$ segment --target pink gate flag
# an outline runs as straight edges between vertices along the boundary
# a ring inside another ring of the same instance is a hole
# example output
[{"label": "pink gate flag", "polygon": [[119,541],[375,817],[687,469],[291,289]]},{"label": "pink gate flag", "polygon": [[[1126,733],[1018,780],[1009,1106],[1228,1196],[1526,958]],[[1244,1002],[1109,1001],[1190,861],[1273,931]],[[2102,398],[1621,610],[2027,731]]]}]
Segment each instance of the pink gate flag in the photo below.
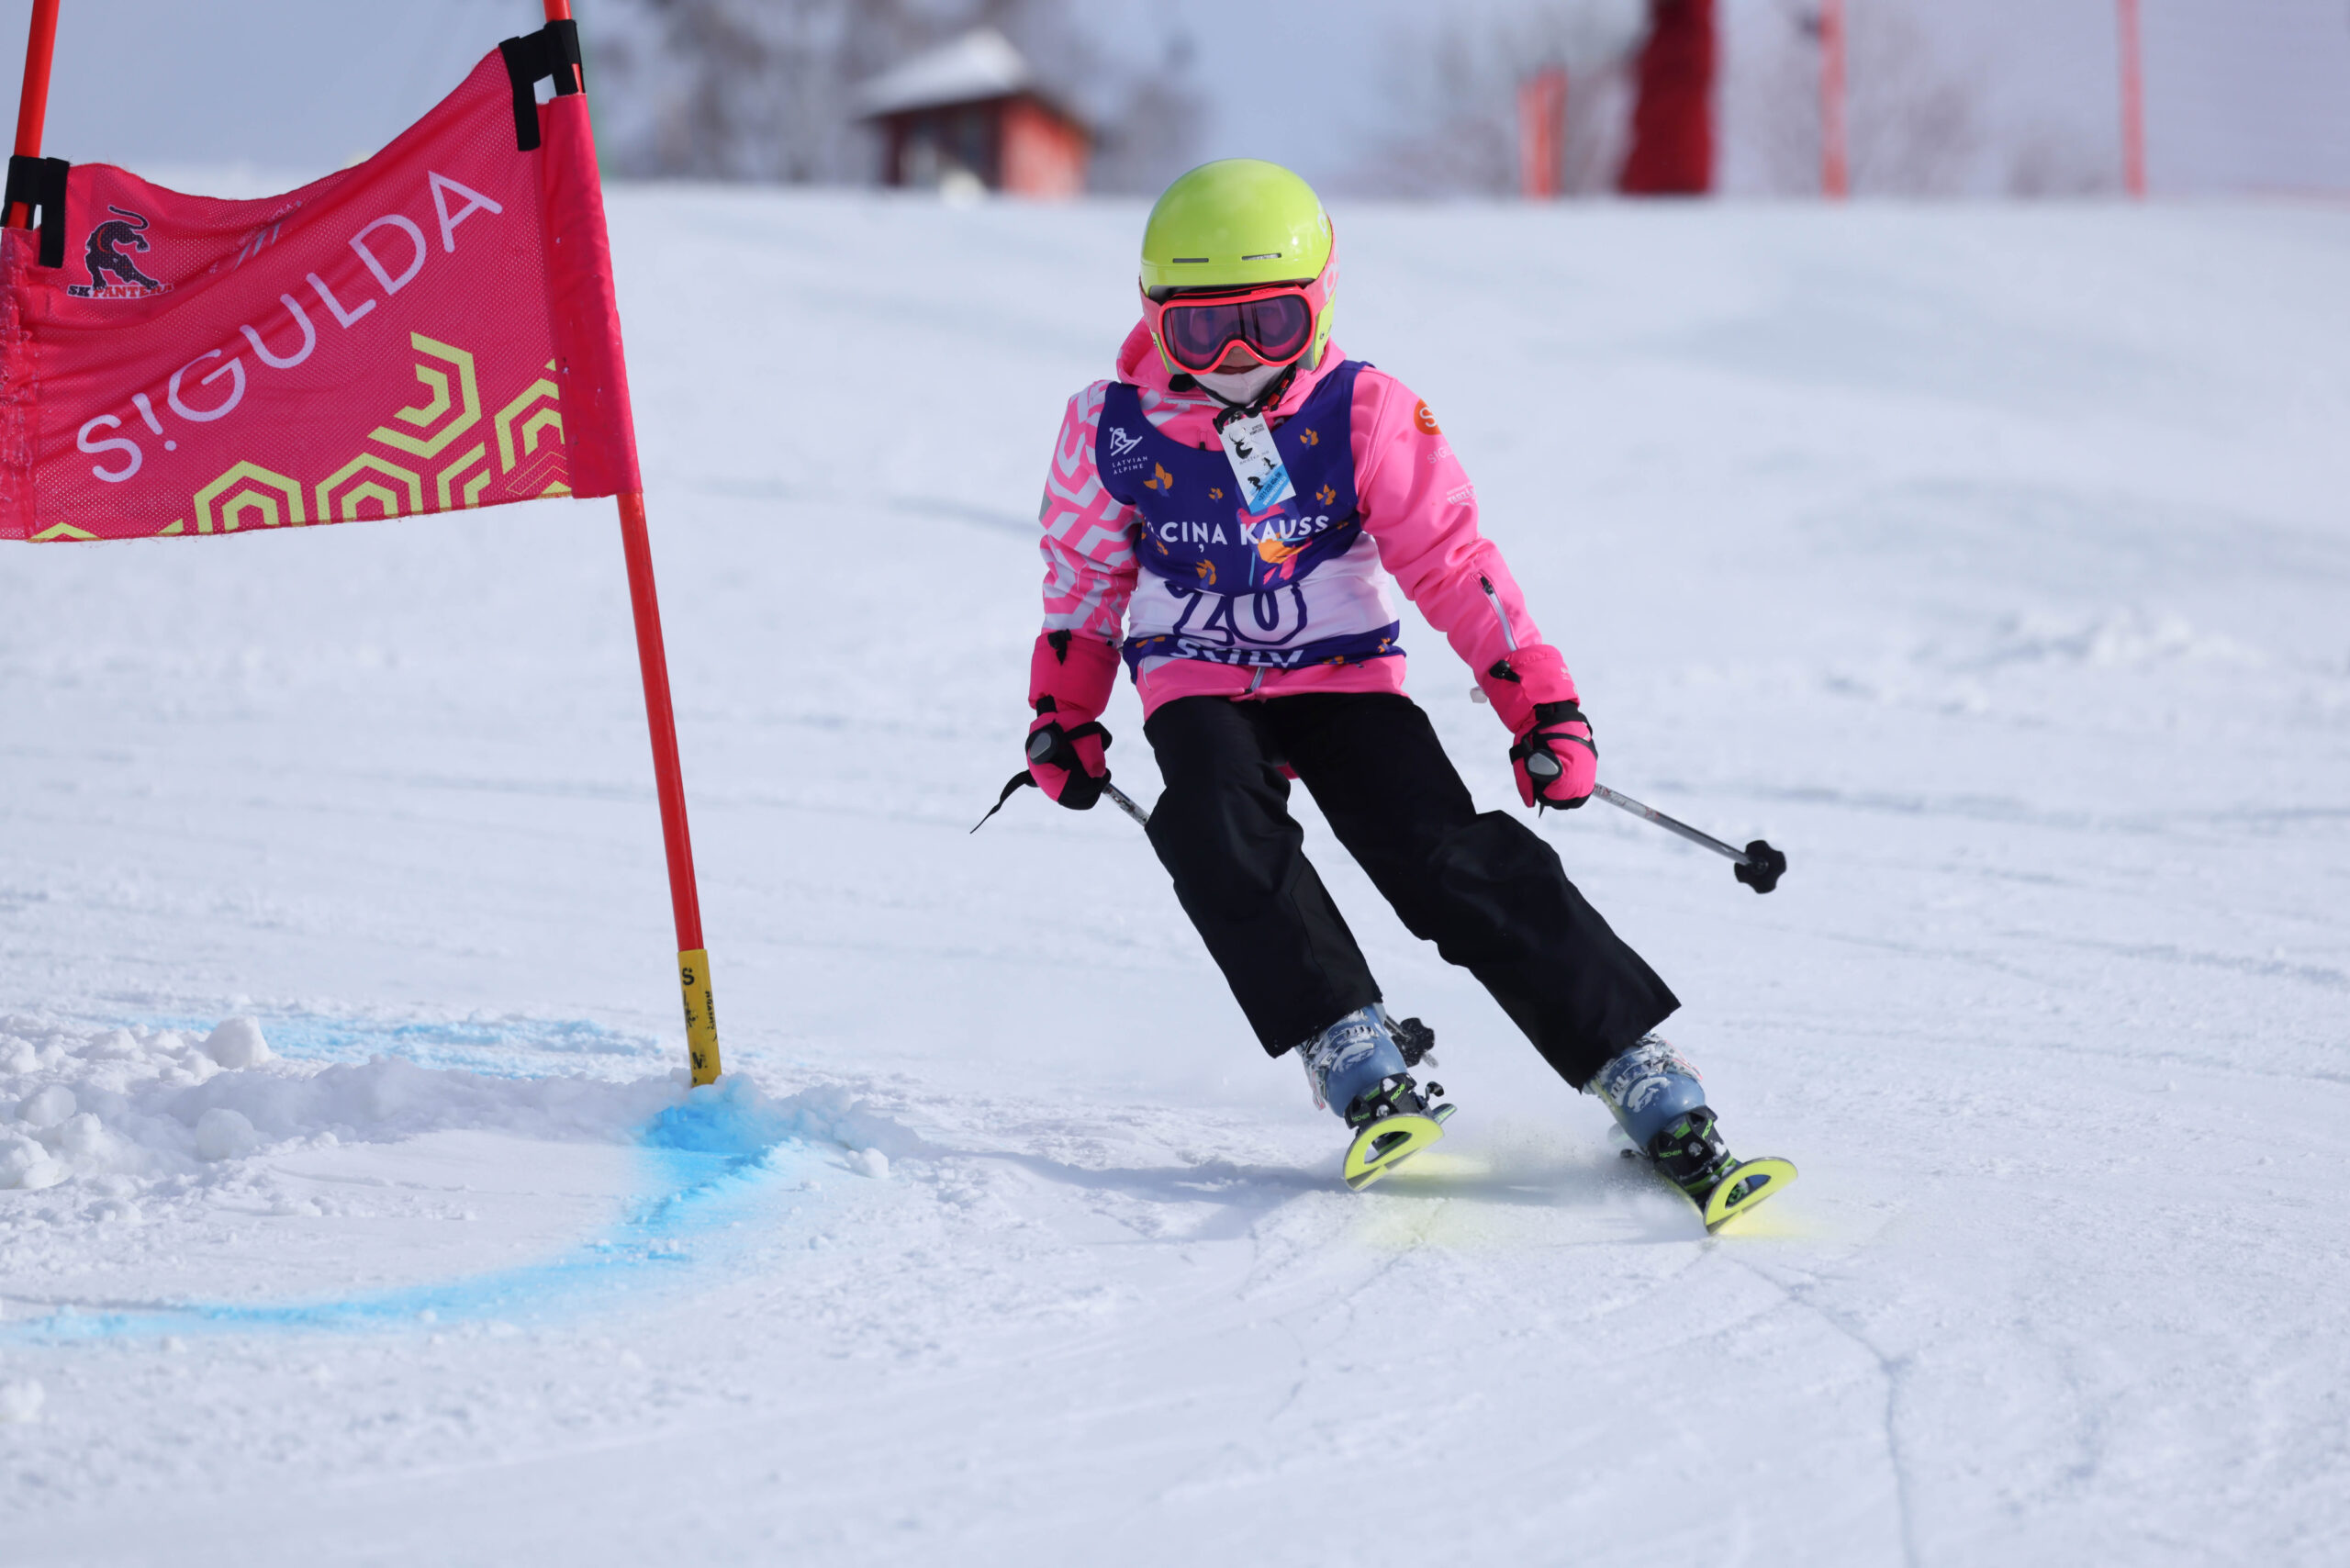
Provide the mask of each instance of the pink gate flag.
[{"label": "pink gate flag", "polygon": [[238,202],[171,192],[108,164],[73,165],[43,223],[63,225],[62,266],[41,265],[43,235],[11,228],[0,241],[0,538],[44,542],[207,535],[463,509],[554,495],[607,496],[641,489],[600,192],[583,92],[537,105],[538,146],[520,151],[527,114],[503,57],[491,52],[442,103],[372,159],[281,196]]}]

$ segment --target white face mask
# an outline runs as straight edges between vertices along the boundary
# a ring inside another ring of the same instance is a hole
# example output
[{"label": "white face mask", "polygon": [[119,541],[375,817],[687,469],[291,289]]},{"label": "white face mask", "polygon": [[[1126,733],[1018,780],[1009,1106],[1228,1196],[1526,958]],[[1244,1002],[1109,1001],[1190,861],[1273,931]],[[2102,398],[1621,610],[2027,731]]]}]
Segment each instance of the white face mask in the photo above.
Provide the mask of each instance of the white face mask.
[{"label": "white face mask", "polygon": [[1259,364],[1248,370],[1231,373],[1194,373],[1192,379],[1226,402],[1242,408],[1249,405],[1287,367]]}]

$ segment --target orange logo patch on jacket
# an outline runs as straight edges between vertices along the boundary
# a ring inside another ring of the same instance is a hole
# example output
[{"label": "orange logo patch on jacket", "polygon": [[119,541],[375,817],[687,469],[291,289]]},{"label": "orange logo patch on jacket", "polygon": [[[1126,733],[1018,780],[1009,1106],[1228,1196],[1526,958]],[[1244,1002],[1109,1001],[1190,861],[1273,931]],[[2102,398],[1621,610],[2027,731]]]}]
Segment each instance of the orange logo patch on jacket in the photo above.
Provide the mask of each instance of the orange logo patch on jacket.
[{"label": "orange logo patch on jacket", "polygon": [[1145,482],[1145,487],[1164,493],[1170,493],[1174,481],[1172,476],[1161,465],[1154,463],[1152,477]]},{"label": "orange logo patch on jacket", "polygon": [[1421,431],[1430,434],[1440,434],[1440,426],[1424,399],[1416,403],[1414,414],[1415,423]]}]

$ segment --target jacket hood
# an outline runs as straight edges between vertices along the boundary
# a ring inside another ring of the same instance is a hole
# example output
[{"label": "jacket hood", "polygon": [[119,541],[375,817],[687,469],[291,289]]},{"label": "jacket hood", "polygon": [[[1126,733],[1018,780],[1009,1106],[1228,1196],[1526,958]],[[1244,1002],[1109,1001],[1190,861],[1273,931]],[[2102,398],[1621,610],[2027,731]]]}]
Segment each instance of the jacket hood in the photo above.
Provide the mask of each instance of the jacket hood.
[{"label": "jacket hood", "polygon": [[[1138,320],[1118,351],[1116,365],[1119,379],[1148,391],[1172,396],[1171,376],[1154,342],[1147,320]],[[1343,363],[1345,356],[1334,338],[1325,348],[1319,365],[1315,370],[1295,375],[1272,411],[1283,417],[1294,411],[1323,378]],[[1204,399],[1208,396],[1203,392],[1195,395]]]}]

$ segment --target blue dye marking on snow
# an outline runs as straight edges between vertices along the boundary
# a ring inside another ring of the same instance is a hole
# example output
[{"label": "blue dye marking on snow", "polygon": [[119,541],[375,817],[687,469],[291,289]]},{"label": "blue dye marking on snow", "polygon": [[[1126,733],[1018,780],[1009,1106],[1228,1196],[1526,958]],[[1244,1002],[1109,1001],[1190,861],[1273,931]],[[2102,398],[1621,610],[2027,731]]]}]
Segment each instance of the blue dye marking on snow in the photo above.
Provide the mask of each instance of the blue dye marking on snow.
[{"label": "blue dye marking on snow", "polygon": [[799,1133],[796,1118],[755,1099],[746,1080],[729,1078],[656,1114],[639,1136],[643,1157],[655,1179],[613,1230],[558,1260],[453,1281],[321,1301],[285,1304],[187,1303],[125,1310],[62,1310],[0,1327],[0,1342],[32,1343],[265,1330],[334,1332],[465,1326],[543,1327],[659,1283],[660,1272],[697,1262],[697,1249],[750,1211],[770,1177],[804,1166],[813,1152]]}]

